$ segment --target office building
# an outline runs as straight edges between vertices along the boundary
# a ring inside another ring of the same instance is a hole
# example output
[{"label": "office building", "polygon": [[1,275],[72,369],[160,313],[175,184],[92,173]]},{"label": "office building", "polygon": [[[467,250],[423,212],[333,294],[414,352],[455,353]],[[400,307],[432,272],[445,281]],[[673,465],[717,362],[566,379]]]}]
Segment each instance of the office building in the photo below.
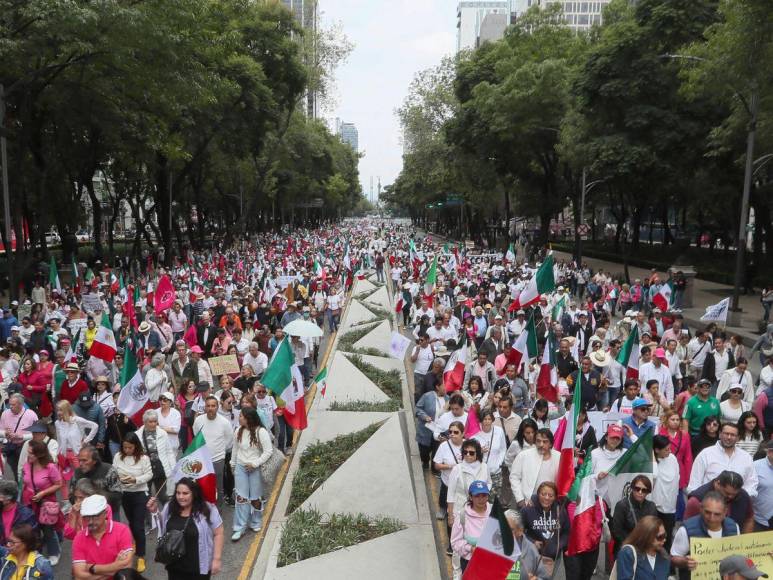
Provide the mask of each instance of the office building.
[{"label": "office building", "polygon": [[[319,11],[318,0],[280,0],[282,5],[292,13],[299,26],[308,34],[316,35],[319,24]],[[318,96],[315,91],[307,91],[306,98],[306,115],[311,118],[316,118],[318,115]],[[303,55],[307,60],[309,64],[316,61],[316,56],[314,53],[314,43],[307,43],[309,53]]]},{"label": "office building", "polygon": [[528,9],[534,5],[547,6],[553,4],[557,4],[562,7],[566,23],[573,31],[588,30],[594,25],[602,23],[602,13],[605,7],[609,4],[611,0],[580,1],[574,0],[510,0],[510,8],[511,18],[514,22],[525,13]]},{"label": "office building", "polygon": [[354,123],[343,122],[337,118],[336,121],[336,132],[344,143],[347,143],[355,152],[359,152],[358,141],[358,131]]},{"label": "office building", "polygon": [[[457,7],[457,52],[467,49],[476,49],[480,44],[481,28],[487,16],[493,14],[509,15],[509,0],[462,0]],[[484,29],[487,39],[492,40],[492,32],[496,29],[493,21]]]}]

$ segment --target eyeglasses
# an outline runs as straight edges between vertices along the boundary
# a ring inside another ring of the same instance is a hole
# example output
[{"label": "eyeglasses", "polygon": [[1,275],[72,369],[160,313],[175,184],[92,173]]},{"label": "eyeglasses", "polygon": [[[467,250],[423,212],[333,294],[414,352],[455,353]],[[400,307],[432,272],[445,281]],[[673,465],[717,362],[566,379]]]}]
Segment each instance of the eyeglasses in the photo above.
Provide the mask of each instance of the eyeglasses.
[{"label": "eyeglasses", "polygon": [[15,540],[8,538],[5,543],[8,545],[13,545],[20,544],[23,543],[19,540]]},{"label": "eyeglasses", "polygon": [[474,450],[466,450],[462,453],[466,456],[476,456],[477,454],[478,453]]},{"label": "eyeglasses", "polygon": [[656,540],[659,541],[665,541],[667,537],[668,536],[664,533],[660,534],[657,534],[656,536]]},{"label": "eyeglasses", "polygon": [[635,491],[643,493],[650,493],[650,490],[645,487],[637,486],[636,486],[632,488],[634,492]]}]

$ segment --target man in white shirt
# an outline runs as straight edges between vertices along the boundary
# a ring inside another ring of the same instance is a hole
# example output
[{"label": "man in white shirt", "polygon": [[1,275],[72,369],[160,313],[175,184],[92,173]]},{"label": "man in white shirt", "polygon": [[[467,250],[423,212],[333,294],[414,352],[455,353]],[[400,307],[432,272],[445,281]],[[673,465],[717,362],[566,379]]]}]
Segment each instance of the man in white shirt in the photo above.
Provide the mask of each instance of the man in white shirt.
[{"label": "man in white shirt", "polygon": [[212,456],[214,470],[216,474],[218,490],[218,503],[222,502],[225,497],[223,481],[225,454],[232,447],[234,434],[230,422],[224,417],[218,414],[218,399],[213,396],[208,396],[205,401],[205,414],[198,416],[194,422],[193,431],[195,435],[202,431],[209,450]]},{"label": "man in white shirt", "polygon": [[548,429],[540,429],[537,433],[535,439],[535,446],[519,453],[512,465],[509,478],[513,496],[519,508],[523,508],[526,503],[531,501],[532,497],[541,483],[546,481],[555,482],[561,454],[553,448],[554,438],[552,432]]},{"label": "man in white shirt", "polygon": [[445,345],[445,341],[443,328],[442,323],[443,323],[442,319],[438,318],[434,321],[433,326],[429,327],[426,332],[429,338],[430,343],[433,347],[437,348]]},{"label": "man in white shirt", "polygon": [[757,390],[757,393],[761,392],[772,386],[773,386],[773,355],[767,358],[768,364],[764,366],[761,370],[759,377],[759,386]]},{"label": "man in white shirt", "polygon": [[666,354],[663,348],[657,348],[650,362],[642,364],[639,369],[639,379],[641,386],[641,394],[643,395],[649,380],[657,380],[660,386],[661,391],[669,403],[673,403],[674,397],[674,388],[670,369],[663,363],[666,359]]},{"label": "man in white shirt", "polygon": [[719,440],[716,444],[701,451],[694,460],[690,478],[687,488],[688,493],[718,477],[721,472],[726,470],[738,473],[744,480],[744,488],[752,499],[757,496],[758,478],[751,456],[744,450],[736,446],[738,438],[738,428],[736,424],[729,423],[722,426],[719,436]]},{"label": "man in white shirt", "polygon": [[666,343],[666,363],[672,378],[672,382],[676,391],[679,392],[681,388],[683,376],[682,375],[680,365],[680,357],[676,351],[678,343],[677,339],[669,339]]},{"label": "man in white shirt", "polygon": [[257,343],[251,342],[248,346],[248,352],[243,359],[243,365],[247,365],[251,366],[254,372],[255,376],[260,377],[266,369],[268,365],[268,358],[266,354],[260,351]]},{"label": "man in white shirt", "polygon": [[706,357],[711,349],[711,345],[708,340],[708,334],[704,331],[698,331],[693,339],[687,344],[687,351],[688,359],[691,361],[689,367],[690,373],[697,377],[701,376]]},{"label": "man in white shirt", "polygon": [[508,328],[509,335],[513,338],[513,340],[518,338],[525,328],[527,324],[525,317],[525,310],[518,310],[516,314],[516,318],[509,323]]},{"label": "man in white shirt", "polygon": [[168,315],[168,321],[174,336],[175,341],[180,340],[183,336],[187,327],[187,317],[183,311],[182,313],[182,303],[180,300],[176,300],[173,308]]}]

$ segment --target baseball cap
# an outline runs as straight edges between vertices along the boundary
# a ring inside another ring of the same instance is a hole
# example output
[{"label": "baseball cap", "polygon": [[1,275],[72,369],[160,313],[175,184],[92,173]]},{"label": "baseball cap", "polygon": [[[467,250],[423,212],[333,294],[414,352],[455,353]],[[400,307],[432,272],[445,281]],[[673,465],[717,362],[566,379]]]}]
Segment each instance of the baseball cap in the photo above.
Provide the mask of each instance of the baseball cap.
[{"label": "baseball cap", "polygon": [[469,492],[472,496],[476,495],[485,494],[489,494],[490,492],[489,488],[486,482],[481,480],[477,480],[472,482],[469,488]]},{"label": "baseball cap", "polygon": [[639,397],[634,400],[632,404],[632,408],[635,409],[643,407],[650,407],[651,403],[646,400],[646,399],[642,397]]},{"label": "baseball cap", "polygon": [[719,571],[721,576],[732,574],[740,574],[743,578],[753,580],[761,577],[768,578],[768,574],[761,571],[757,568],[752,560],[742,555],[732,555],[725,558],[720,562]]},{"label": "baseball cap", "polygon": [[81,393],[78,397],[78,404],[83,407],[87,408],[92,406],[94,402],[89,391]]},{"label": "baseball cap", "polygon": [[616,437],[623,438],[624,434],[624,431],[622,427],[616,423],[611,423],[607,428],[607,437]]},{"label": "baseball cap", "polygon": [[105,511],[107,507],[107,501],[105,497],[101,495],[96,494],[89,496],[82,501],[80,511],[81,516],[93,516],[98,515]]},{"label": "baseball cap", "polygon": [[666,354],[664,349],[662,348],[657,348],[654,353],[655,358],[665,359],[666,358]]}]

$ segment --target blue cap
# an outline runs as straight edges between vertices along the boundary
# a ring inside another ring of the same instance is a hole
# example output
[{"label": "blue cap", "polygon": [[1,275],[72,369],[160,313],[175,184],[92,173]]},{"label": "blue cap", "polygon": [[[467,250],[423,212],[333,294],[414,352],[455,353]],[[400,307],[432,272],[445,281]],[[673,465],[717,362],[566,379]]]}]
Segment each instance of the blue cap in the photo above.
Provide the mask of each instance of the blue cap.
[{"label": "blue cap", "polygon": [[632,405],[632,409],[636,409],[642,407],[648,407],[652,406],[651,403],[644,398],[642,397],[638,397],[633,401]]},{"label": "blue cap", "polygon": [[489,494],[490,492],[489,488],[486,482],[481,480],[477,480],[472,482],[469,488],[469,494],[473,496],[483,494]]}]

